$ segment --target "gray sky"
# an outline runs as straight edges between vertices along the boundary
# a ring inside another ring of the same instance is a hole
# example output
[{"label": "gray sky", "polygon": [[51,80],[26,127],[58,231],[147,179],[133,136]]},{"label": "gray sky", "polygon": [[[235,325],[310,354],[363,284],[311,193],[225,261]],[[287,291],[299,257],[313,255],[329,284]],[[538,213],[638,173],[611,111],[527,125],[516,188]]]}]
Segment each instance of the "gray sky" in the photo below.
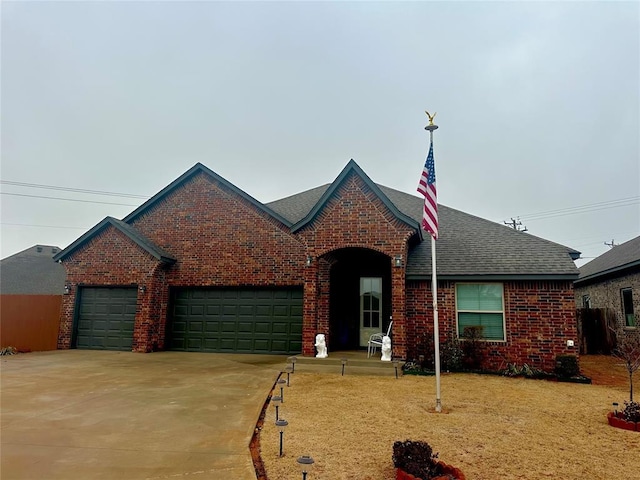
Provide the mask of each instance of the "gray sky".
[{"label": "gray sky", "polygon": [[[228,3],[206,2],[3,2],[1,8],[1,188],[2,258],[39,243],[65,247],[107,215],[123,218],[144,200],[10,185],[14,182],[152,196],[199,161],[263,203],[331,182],[352,157],[375,182],[417,195],[416,188],[428,149],[425,109],[438,112],[434,140],[439,203],[497,222],[520,216],[529,233],[570,246],[591,258],[607,251],[604,241],[620,243],[640,235],[640,4],[636,2],[543,2],[519,3],[479,2]],[[30,195],[127,204],[110,205],[10,195]]]}]

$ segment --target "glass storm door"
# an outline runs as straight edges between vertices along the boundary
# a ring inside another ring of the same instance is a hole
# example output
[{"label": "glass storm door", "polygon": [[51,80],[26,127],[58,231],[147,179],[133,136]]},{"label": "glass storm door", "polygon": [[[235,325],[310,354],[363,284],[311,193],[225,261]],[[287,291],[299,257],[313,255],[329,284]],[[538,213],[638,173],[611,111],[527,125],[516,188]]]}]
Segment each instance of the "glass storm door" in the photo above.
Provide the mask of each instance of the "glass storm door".
[{"label": "glass storm door", "polygon": [[372,334],[381,332],[382,306],[382,278],[376,277],[360,277],[360,346],[367,347],[369,338]]}]

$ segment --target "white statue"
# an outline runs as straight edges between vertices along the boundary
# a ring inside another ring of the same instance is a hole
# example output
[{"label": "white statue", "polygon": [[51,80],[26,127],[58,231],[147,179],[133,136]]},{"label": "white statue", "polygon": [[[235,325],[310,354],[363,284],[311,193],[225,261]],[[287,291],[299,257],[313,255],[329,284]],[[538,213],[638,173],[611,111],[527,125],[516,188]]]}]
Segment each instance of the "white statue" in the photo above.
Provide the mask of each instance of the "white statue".
[{"label": "white statue", "polygon": [[324,334],[318,334],[317,333],[316,338],[315,346],[317,350],[316,358],[327,358],[328,356],[326,343]]},{"label": "white statue", "polygon": [[391,361],[391,357],[392,349],[391,339],[389,336],[385,335],[382,340],[381,352],[382,352],[381,360],[384,361]]}]

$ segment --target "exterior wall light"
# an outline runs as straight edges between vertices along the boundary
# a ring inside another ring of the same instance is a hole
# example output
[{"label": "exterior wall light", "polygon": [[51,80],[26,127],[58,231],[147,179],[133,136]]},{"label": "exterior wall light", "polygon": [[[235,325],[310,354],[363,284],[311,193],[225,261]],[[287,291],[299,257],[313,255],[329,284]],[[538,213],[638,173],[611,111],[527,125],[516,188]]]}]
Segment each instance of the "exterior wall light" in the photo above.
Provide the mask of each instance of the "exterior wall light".
[{"label": "exterior wall light", "polygon": [[396,255],[394,259],[394,266],[399,268],[403,266],[403,259],[402,255]]},{"label": "exterior wall light", "polygon": [[66,295],[70,294],[71,290],[71,286],[67,284],[65,284],[64,287],[64,294]]},{"label": "exterior wall light", "polygon": [[307,480],[307,475],[312,469],[314,462],[313,458],[310,456],[302,456],[297,459],[298,466],[299,465],[303,480]]},{"label": "exterior wall light", "polygon": [[141,285],[139,286],[139,290],[141,293],[145,293],[146,291],[146,287],[145,285]]},{"label": "exterior wall light", "polygon": [[306,265],[307,267],[311,266],[312,262],[312,260],[313,260],[311,256],[307,256],[306,261]]}]

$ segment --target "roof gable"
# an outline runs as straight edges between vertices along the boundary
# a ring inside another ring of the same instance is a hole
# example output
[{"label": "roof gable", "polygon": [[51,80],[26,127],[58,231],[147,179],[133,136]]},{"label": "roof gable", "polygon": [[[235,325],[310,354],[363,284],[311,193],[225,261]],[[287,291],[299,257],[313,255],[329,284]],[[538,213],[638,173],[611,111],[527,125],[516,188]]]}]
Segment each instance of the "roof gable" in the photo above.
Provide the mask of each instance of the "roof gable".
[{"label": "roof gable", "polygon": [[[354,174],[361,178],[363,182],[367,185],[391,212],[396,218],[413,228],[417,231],[421,233],[420,222],[400,211],[397,207],[383,192],[366,174],[357,164],[352,158],[335,180],[329,185],[306,215],[290,227],[293,233],[300,230],[313,221],[342,183],[350,174]],[[315,193],[319,193],[321,189],[314,189]]]},{"label": "roof gable", "polygon": [[208,168],[200,163],[198,163],[135,210],[123,219],[124,222],[130,223],[143,214],[164,198],[180,187],[187,181],[194,176],[201,173],[211,177],[216,181],[257,208],[290,228],[291,223],[286,219],[271,209],[231,183]]},{"label": "roof gable", "polygon": [[114,227],[122,233],[142,249],[161,262],[170,264],[176,261],[175,257],[156,245],[132,227],[124,222],[111,217],[107,217],[58,254],[53,257],[53,261],[63,260],[82,247],[87,243],[95,236],[110,226]]}]

